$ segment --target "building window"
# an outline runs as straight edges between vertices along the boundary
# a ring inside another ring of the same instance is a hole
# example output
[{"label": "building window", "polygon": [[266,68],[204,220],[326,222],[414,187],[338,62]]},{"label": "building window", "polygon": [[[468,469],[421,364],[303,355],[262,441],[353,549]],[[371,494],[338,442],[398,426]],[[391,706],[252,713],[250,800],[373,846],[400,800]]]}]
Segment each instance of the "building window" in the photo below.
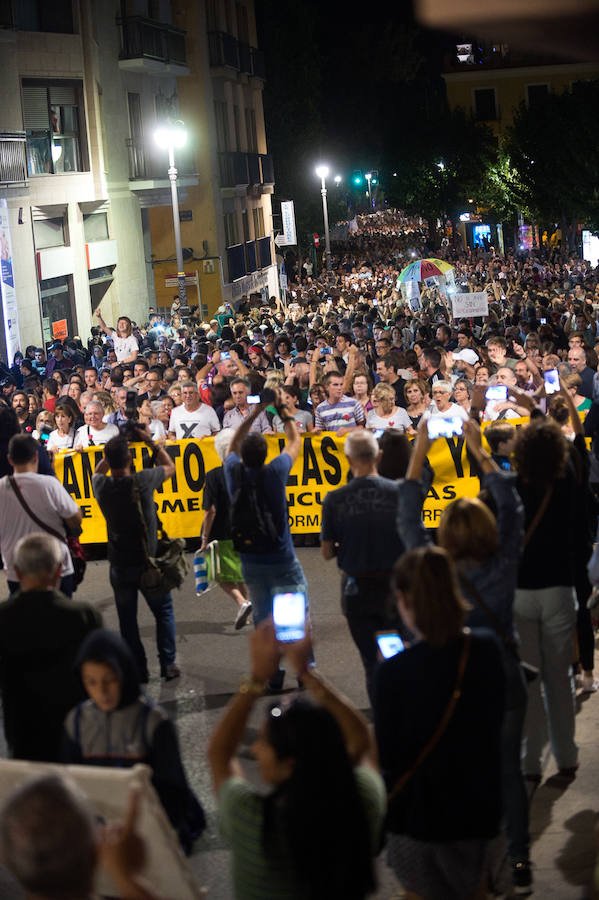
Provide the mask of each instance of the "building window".
[{"label": "building window", "polygon": [[255,110],[251,108],[245,108],[246,129],[248,146],[248,151],[256,153],[258,152],[257,139],[256,116]]},{"label": "building window", "polygon": [[549,85],[547,84],[526,85],[527,103],[529,107],[533,107],[537,104],[542,103],[549,93]]},{"label": "building window", "polygon": [[234,131],[235,129],[235,148],[237,151],[241,151],[241,133],[240,128],[239,105],[233,105]]},{"label": "building window", "polygon": [[44,0],[19,0],[14,5],[17,30],[28,31],[70,34],[74,33],[72,7],[72,0],[53,0],[52,4]]},{"label": "building window", "polygon": [[51,248],[66,245],[65,236],[64,217],[36,220],[33,221],[33,226],[35,245],[36,250]]},{"label": "building window", "polygon": [[32,175],[49,174],[60,174],[83,171],[80,116],[81,92],[81,84],[66,81],[47,83],[23,81],[23,120],[26,133],[28,174]]},{"label": "building window", "polygon": [[66,328],[67,336],[71,338],[76,334],[76,320],[73,313],[73,282],[71,275],[41,280],[39,283],[42,306],[42,320],[45,343],[50,343],[54,335],[53,323],[66,321]]},{"label": "building window", "polygon": [[218,149],[222,152],[226,152],[230,150],[229,127],[227,106],[226,102],[220,101],[214,101]]},{"label": "building window", "polygon": [[262,206],[253,209],[254,231],[255,240],[261,238],[265,236],[264,222],[264,218]]},{"label": "building window", "polygon": [[497,112],[494,87],[485,89],[474,89],[474,105],[476,118],[483,121],[497,120]]},{"label": "building window", "polygon": [[207,0],[206,5],[207,27],[207,32],[219,31],[218,3],[218,0]]},{"label": "building window", "polygon": [[238,244],[236,213],[224,213],[224,219],[225,237],[226,247],[234,246]]},{"label": "building window", "polygon": [[83,223],[85,239],[86,243],[97,241],[109,240],[109,233],[106,213],[83,214]]}]

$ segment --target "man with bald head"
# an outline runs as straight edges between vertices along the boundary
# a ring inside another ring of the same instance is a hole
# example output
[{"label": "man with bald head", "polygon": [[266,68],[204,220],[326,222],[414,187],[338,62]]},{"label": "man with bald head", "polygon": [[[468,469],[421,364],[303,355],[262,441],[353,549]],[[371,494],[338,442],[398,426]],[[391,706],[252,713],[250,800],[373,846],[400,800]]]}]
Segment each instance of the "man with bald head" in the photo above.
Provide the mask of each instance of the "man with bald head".
[{"label": "man with bald head", "polygon": [[377,440],[371,432],[356,429],[347,435],[344,448],[353,476],[349,483],[326,495],[322,508],[321,550],[325,559],[330,561],[335,555],[342,574],[342,610],[346,617],[351,635],[359,651],[365,671],[367,691],[372,701],[374,671],[377,663],[376,632],[398,627],[398,615],[390,593],[390,576],[393,565],[404,550],[395,525],[398,501],[398,483],[378,475],[377,467],[381,454]]}]

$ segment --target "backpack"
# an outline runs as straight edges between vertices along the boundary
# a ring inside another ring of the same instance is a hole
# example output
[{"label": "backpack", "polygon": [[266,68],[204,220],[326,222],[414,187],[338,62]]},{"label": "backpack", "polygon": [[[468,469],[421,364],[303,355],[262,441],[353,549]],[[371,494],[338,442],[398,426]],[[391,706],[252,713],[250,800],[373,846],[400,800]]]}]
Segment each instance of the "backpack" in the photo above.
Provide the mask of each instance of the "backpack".
[{"label": "backpack", "polygon": [[244,469],[243,463],[236,466],[234,474],[234,483],[235,487],[231,507],[231,531],[234,548],[238,553],[258,554],[276,552],[278,544],[278,532],[273,519],[272,513],[267,504],[264,489],[264,468],[258,471],[255,483],[251,481]]}]

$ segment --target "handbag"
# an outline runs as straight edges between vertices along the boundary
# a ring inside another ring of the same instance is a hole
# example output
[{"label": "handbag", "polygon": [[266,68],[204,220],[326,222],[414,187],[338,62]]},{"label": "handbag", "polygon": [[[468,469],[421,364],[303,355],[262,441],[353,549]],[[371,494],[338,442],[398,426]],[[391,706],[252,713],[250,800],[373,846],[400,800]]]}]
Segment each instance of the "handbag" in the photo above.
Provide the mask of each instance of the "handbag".
[{"label": "handbag", "polygon": [[519,664],[527,682],[531,683],[539,676],[540,670],[531,664],[525,662],[520,659],[519,650],[518,646],[513,638],[507,634],[501,622],[495,612],[486,603],[478,590],[466,576],[460,573],[459,577],[466,589],[468,593],[476,602],[486,614],[503,643],[506,650]]},{"label": "handbag", "polygon": [[137,508],[141,524],[142,545],[147,567],[140,577],[140,588],[147,599],[159,599],[163,597],[173,589],[181,586],[189,567],[185,554],[185,540],[181,538],[177,539],[172,539],[168,537],[160,519],[156,516],[157,520],[158,542],[155,556],[150,556],[149,550],[147,526],[143,512],[139,487],[133,476],[132,480],[133,498]]},{"label": "handbag", "polygon": [[36,516],[30,508],[24,498],[16,480],[13,476],[9,476],[9,483],[22,507],[32,520],[43,530],[57,538],[61,543],[66,544],[73,564],[73,576],[75,588],[83,581],[87,563],[84,550],[79,540],[79,534],[81,534],[81,528],[76,535],[73,530],[63,519],[63,524],[65,528],[66,535],[61,535],[60,533],[49,526]]},{"label": "handbag", "polygon": [[471,635],[470,631],[466,629],[463,634],[463,646],[459,661],[455,686],[438,726],[433,735],[421,751],[412,766],[398,780],[388,794],[388,801],[394,798],[405,786],[439,742],[446,730],[452,718],[461,694],[463,679],[470,651]]}]

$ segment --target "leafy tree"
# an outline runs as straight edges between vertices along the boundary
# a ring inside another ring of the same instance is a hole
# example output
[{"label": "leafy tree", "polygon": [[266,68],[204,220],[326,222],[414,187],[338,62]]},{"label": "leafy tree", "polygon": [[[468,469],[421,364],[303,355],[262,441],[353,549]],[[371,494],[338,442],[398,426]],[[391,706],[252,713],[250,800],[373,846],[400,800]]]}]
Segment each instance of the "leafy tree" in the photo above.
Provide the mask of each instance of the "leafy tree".
[{"label": "leafy tree", "polygon": [[[406,131],[403,142],[392,153],[388,154],[386,183],[389,194],[389,203],[415,214],[420,214],[428,219],[433,245],[436,239],[436,219],[455,218],[468,207],[468,200],[482,197],[486,174],[497,158],[497,143],[491,131],[468,117],[461,108],[451,112],[445,111],[434,121],[425,121]],[[398,172],[394,178],[391,172]]]}]

